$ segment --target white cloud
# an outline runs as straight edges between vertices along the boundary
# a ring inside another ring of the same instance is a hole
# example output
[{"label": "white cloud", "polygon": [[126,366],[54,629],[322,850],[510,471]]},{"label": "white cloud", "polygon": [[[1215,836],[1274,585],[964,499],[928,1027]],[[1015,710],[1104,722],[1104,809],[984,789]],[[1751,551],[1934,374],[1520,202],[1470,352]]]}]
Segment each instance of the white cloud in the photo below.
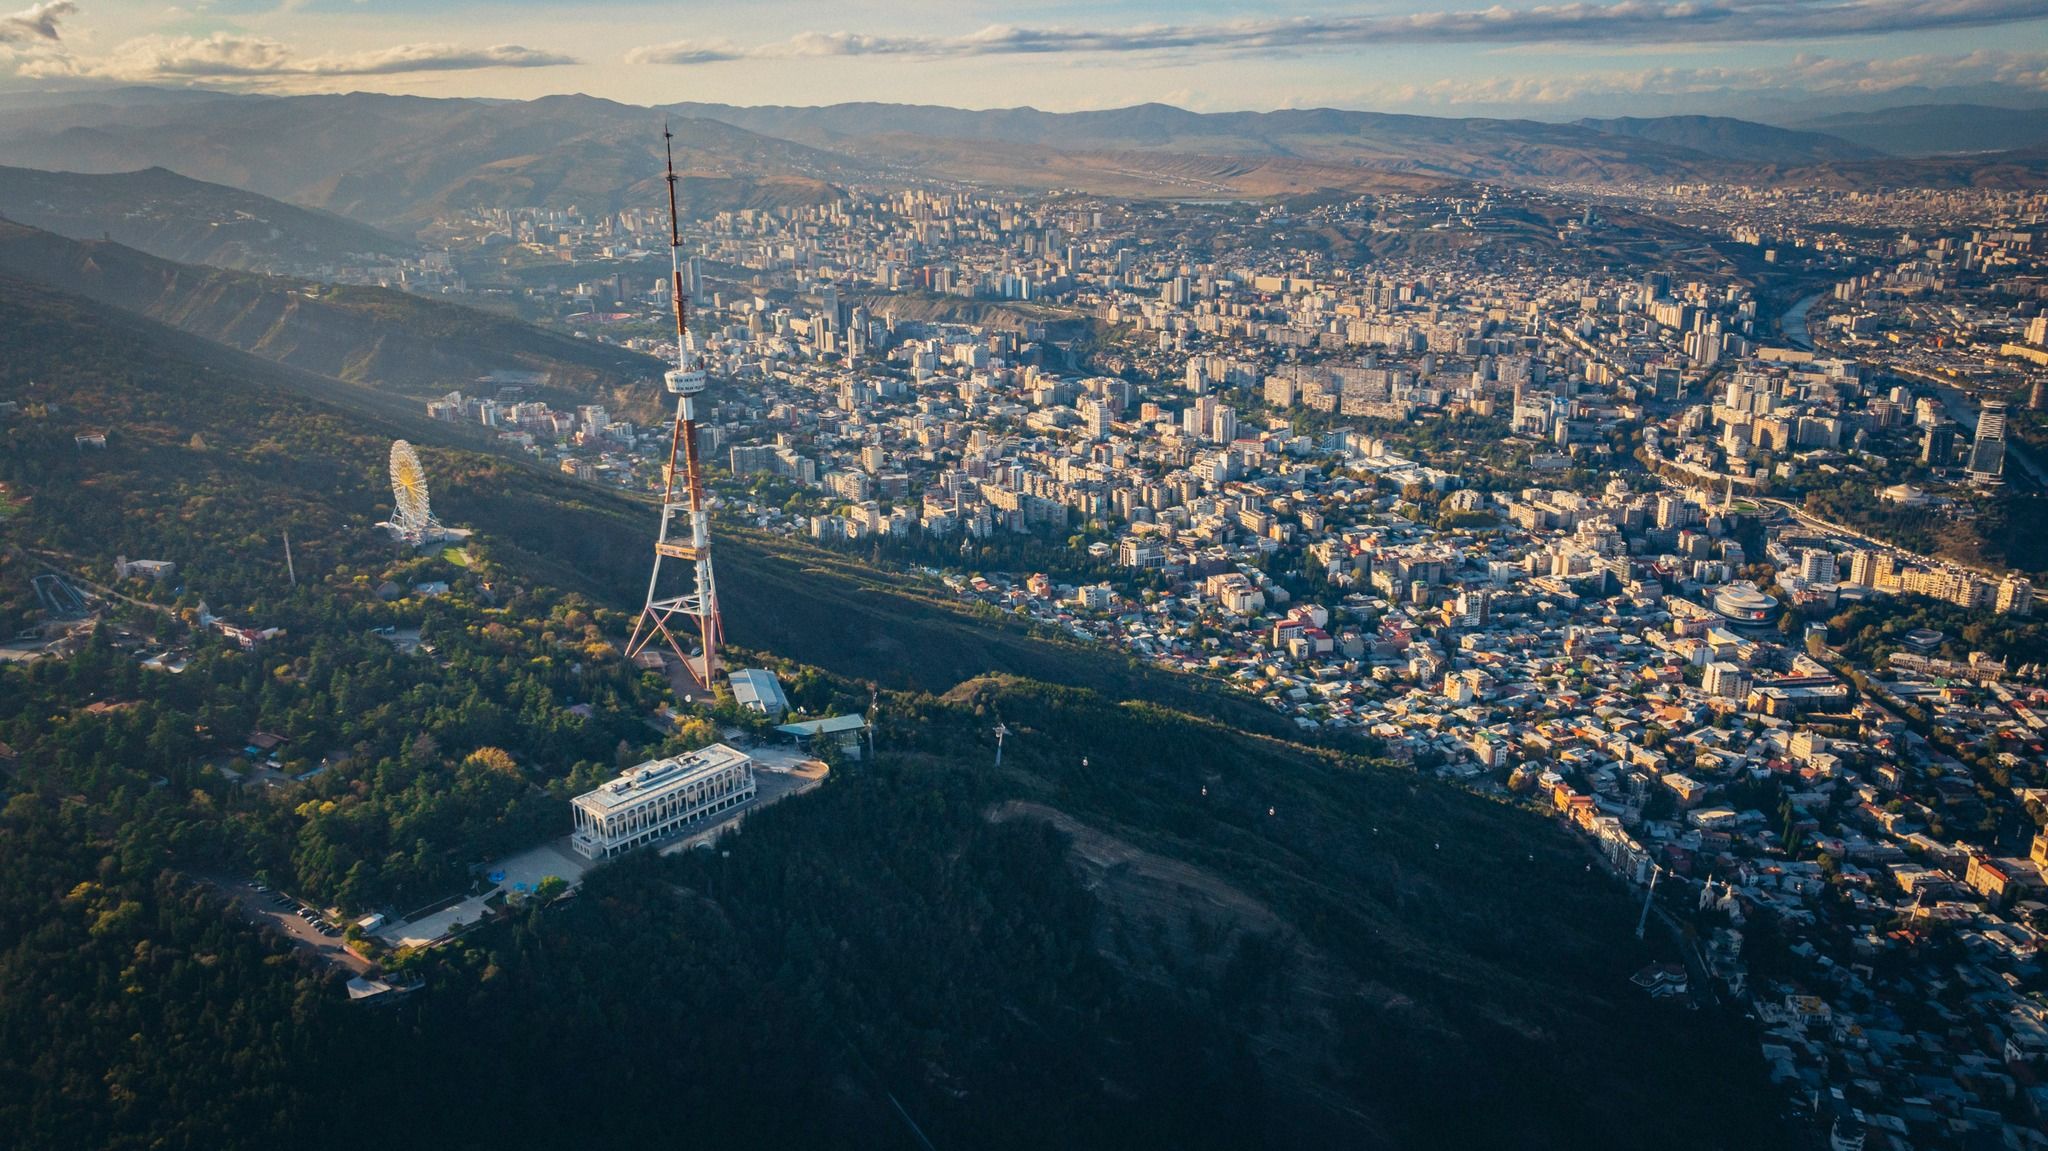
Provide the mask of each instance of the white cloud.
[{"label": "white cloud", "polygon": [[726,41],[711,42],[682,40],[663,44],[638,47],[626,53],[625,61],[630,64],[694,65],[747,59],[748,52]]},{"label": "white cloud", "polygon": [[1878,95],[1913,87],[1935,88],[1993,84],[2048,94],[2048,53],[2021,53],[1983,50],[1960,55],[1921,54],[1889,59],[1845,59],[1803,53],[1786,64],[1753,68],[1704,67],[1698,68],[1665,67],[1541,77],[1492,77],[1478,80],[1444,79],[1427,83],[1383,85],[1352,95],[1360,101],[1408,105],[1554,106],[1607,97],[1647,96],[1666,97],[1701,96],[1733,92],[1820,95]]},{"label": "white cloud", "polygon": [[574,57],[511,44],[474,49],[442,44],[413,44],[360,53],[307,56],[274,39],[217,32],[209,37],[144,37],[127,41],[107,54],[90,61],[68,56],[32,59],[23,63],[18,71],[25,77],[80,76],[141,82],[156,81],[222,82],[325,77],[373,76],[499,68],[531,68],[576,64]]},{"label": "white cloud", "polygon": [[1602,4],[1581,1],[1562,4],[1396,14],[1312,16],[1250,19],[1204,24],[1158,24],[1112,28],[1036,27],[995,24],[964,36],[882,35],[848,32],[801,32],[785,40],[749,46],[687,42],[635,50],[628,62],[694,65],[745,59],[886,56],[959,57],[1054,54],[1125,54],[1199,51],[1237,55],[1426,43],[1575,44],[1747,42],[1834,38],[1977,27],[2048,20],[2048,8],[2039,0],[1623,0]]}]

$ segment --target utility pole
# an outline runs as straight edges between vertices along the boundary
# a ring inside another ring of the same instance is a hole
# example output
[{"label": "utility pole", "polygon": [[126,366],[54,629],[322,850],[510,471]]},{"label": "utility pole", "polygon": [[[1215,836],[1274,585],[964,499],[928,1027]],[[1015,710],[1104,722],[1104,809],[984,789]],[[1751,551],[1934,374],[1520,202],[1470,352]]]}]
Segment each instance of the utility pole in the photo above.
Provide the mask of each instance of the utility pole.
[{"label": "utility pole", "polygon": [[995,767],[1000,768],[1001,764],[1004,738],[1009,733],[1005,724],[999,722],[993,730],[998,743],[995,761]]},{"label": "utility pole", "polygon": [[868,711],[867,731],[868,757],[870,761],[874,760],[876,743],[875,730],[879,717],[879,691],[877,685],[871,684],[871,702]]},{"label": "utility pole", "polygon": [[295,569],[293,562],[288,529],[283,532],[283,539],[289,579],[292,586],[296,587]]}]

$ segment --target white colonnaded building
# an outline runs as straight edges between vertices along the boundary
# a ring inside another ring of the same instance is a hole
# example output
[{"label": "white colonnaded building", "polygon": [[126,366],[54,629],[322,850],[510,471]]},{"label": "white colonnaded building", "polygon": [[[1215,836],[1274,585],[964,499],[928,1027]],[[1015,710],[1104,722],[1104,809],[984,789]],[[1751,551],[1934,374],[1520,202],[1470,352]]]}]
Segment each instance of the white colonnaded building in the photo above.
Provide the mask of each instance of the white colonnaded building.
[{"label": "white colonnaded building", "polygon": [[586,858],[601,860],[651,844],[752,798],[756,790],[751,757],[725,744],[719,743],[675,757],[649,761],[627,770],[617,778],[573,799],[572,849]]}]

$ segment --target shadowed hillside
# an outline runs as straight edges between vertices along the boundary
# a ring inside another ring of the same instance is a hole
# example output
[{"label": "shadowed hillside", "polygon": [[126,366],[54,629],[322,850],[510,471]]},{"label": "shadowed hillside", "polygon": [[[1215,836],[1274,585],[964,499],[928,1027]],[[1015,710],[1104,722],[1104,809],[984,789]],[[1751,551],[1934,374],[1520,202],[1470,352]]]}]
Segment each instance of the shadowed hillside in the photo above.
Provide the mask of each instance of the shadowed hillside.
[{"label": "shadowed hillside", "polygon": [[1781,165],[1874,159],[1886,153],[1817,132],[1797,131],[1726,117],[1706,116],[1667,116],[1650,118],[1583,119],[1578,124],[1605,133],[1673,145],[1735,161]]},{"label": "shadowed hillside", "polygon": [[[650,203],[661,168],[661,114],[584,96],[556,96],[525,102],[392,96],[360,93],[295,97],[235,96],[130,105],[83,100],[77,105],[0,111],[0,152],[15,164],[86,171],[127,170],[151,164],[399,231],[449,211],[482,207],[572,207],[599,214],[630,203]],[[686,206],[698,214],[739,207],[818,202],[833,193],[825,182],[847,166],[847,160],[710,121],[675,120],[677,163],[684,176],[705,177]]]},{"label": "shadowed hillside", "polygon": [[165,259],[239,269],[290,271],[406,253],[414,248],[410,243],[342,217],[298,207],[230,187],[188,179],[163,168],[102,175],[0,167],[0,217],[80,240],[109,239]]},{"label": "shadowed hillside", "polygon": [[172,263],[112,242],[74,240],[0,221],[0,270],[156,319],[196,335],[301,370],[420,396],[471,387],[474,379],[498,370],[541,372],[548,388],[577,396],[623,397],[662,371],[658,361],[619,348],[557,336],[508,317],[386,289],[326,286],[299,280]]}]

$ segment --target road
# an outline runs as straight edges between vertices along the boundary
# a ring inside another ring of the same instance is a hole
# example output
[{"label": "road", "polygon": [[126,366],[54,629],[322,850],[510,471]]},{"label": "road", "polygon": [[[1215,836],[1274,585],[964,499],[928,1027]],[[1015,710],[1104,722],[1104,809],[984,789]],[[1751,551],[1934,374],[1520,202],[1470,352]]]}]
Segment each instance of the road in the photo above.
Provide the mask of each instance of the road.
[{"label": "road", "polygon": [[1911,551],[1896,544],[1843,525],[1822,519],[1804,510],[1801,506],[1773,497],[1744,495],[1749,502],[1776,507],[1802,525],[1815,530],[1853,539],[1874,550],[1893,555],[1927,567],[1971,570],[1994,579],[2002,578],[2003,573],[1975,569],[1956,562]]}]

